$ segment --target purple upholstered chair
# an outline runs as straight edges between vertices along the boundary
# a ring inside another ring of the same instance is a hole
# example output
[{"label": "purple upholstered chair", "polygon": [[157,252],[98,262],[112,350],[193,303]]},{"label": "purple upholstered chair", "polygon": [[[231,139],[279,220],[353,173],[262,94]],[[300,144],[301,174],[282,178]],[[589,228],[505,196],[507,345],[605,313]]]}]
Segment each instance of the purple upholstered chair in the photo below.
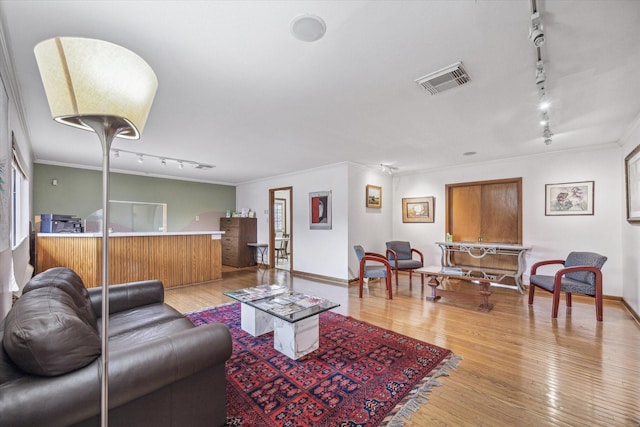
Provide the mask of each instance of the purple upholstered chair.
[{"label": "purple upholstered chair", "polygon": [[[571,293],[577,293],[595,297],[597,321],[602,321],[603,317],[602,284],[602,276],[601,269],[608,257],[590,252],[570,252],[566,260],[551,260],[535,263],[531,268],[528,304],[533,304],[535,288],[538,287],[553,294],[552,318],[557,318],[559,302],[561,291],[566,293],[566,306],[571,308]],[[556,272],[554,276],[535,274],[540,266],[559,264],[565,267]]]},{"label": "purple upholstered chair", "polygon": [[[398,271],[400,270],[409,271],[410,287],[412,283],[412,273],[414,269],[421,268],[424,266],[424,259],[423,255],[419,250],[411,248],[410,242],[405,241],[391,241],[386,243],[387,250],[386,252],[387,258],[392,268],[395,272],[396,280],[396,286],[398,286]],[[417,254],[420,259],[413,259],[413,254]],[[424,276],[421,274],[422,281],[422,285],[424,285]]]},{"label": "purple upholstered chair", "polygon": [[383,255],[371,252],[365,252],[362,246],[355,244],[354,249],[359,261],[359,297],[362,298],[363,292],[363,278],[384,278],[388,294],[388,298],[392,300],[391,274],[391,267],[389,263]]}]

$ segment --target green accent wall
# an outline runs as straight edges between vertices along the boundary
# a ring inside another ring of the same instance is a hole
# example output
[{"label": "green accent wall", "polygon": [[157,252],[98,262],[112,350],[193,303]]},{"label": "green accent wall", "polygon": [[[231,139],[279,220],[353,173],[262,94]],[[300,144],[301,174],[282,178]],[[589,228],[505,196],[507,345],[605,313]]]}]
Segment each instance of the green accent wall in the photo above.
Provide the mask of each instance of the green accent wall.
[{"label": "green accent wall", "polygon": [[[236,202],[236,186],[213,184],[115,173],[111,173],[110,178],[110,200],[161,203],[167,203],[167,231],[172,232],[182,231],[195,220],[195,216],[211,217],[210,213],[215,213],[235,210]],[[75,215],[83,219],[102,207],[102,171],[38,164],[34,164],[33,185],[33,213],[35,217],[43,213],[49,213]],[[52,185],[53,179],[57,180],[57,186]],[[218,230],[219,224],[210,230]]]}]

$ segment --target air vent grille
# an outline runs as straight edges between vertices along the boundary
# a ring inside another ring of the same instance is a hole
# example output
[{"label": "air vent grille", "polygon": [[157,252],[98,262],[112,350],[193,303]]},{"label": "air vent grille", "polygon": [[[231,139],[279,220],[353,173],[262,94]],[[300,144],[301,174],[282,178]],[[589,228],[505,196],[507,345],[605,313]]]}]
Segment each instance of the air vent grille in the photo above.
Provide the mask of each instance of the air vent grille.
[{"label": "air vent grille", "polygon": [[462,63],[459,62],[452,65],[417,79],[414,81],[428,92],[433,95],[455,87],[463,85],[471,81],[469,76],[464,68]]}]

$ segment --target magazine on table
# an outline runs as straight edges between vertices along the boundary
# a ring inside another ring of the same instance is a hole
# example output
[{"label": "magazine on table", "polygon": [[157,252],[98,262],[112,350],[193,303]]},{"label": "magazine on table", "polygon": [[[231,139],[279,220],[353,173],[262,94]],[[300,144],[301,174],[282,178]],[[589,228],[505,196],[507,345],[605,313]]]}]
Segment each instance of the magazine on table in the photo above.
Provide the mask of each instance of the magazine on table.
[{"label": "magazine on table", "polygon": [[237,300],[242,301],[253,301],[266,298],[271,296],[280,294],[288,291],[288,288],[284,286],[274,284],[274,285],[263,284],[255,287],[241,289],[236,291],[225,293],[229,296]]}]

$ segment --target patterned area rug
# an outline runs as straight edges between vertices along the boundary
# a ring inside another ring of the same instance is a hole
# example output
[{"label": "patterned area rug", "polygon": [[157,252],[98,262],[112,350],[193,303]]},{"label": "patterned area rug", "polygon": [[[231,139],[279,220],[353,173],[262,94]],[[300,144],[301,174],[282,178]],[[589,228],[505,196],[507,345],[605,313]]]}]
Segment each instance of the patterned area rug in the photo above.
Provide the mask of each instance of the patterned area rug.
[{"label": "patterned area rug", "polygon": [[240,303],[231,303],[200,311],[186,314],[196,326],[217,321],[228,325],[233,338],[233,355],[227,362],[227,426],[389,426],[401,426],[420,405],[426,402],[425,394],[435,385],[440,385],[434,378],[448,374],[447,368],[456,367],[460,359],[449,350],[408,337],[352,318],[329,312],[320,314],[320,348],[298,360],[290,359],[273,348],[273,332],[255,338],[240,328]]}]

